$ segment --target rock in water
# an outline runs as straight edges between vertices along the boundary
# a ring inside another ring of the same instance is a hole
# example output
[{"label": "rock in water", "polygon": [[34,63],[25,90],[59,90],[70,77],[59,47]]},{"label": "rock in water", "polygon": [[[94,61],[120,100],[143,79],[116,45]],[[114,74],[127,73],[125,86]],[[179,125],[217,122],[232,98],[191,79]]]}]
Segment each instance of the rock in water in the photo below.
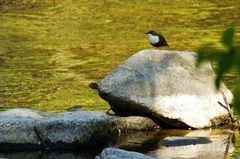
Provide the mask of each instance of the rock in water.
[{"label": "rock in water", "polygon": [[43,120],[37,127],[40,135],[46,146],[51,149],[68,149],[82,147],[91,147],[104,142],[109,139],[109,137],[111,134],[112,118],[106,114],[102,112],[75,111],[75,112],[56,113]]},{"label": "rock in water", "polygon": [[35,131],[34,130],[34,126],[36,126],[40,124],[41,120],[42,120],[47,117],[50,113],[47,113],[35,110],[27,109],[14,109],[8,111],[0,112],[0,128],[1,126],[0,133],[0,148],[1,150],[10,149],[20,149],[25,150],[29,148],[32,149],[39,149],[40,147],[38,137]]},{"label": "rock in water", "polygon": [[102,98],[109,102],[113,111],[118,115],[128,116],[129,115],[140,115],[147,116],[160,122],[175,127],[183,127],[202,128],[220,124],[228,117],[228,113],[224,99],[221,92],[223,92],[227,99],[227,102],[230,103],[232,99],[232,94],[223,83],[219,91],[217,91],[214,86],[215,74],[210,63],[204,65],[198,69],[195,68],[195,60],[196,54],[193,52],[149,50],[144,50],[137,53],[132,56],[103,79],[99,84],[99,93]]},{"label": "rock in water", "polygon": [[116,116],[110,116],[102,112],[97,112],[79,111],[59,113],[51,113],[28,109],[15,109],[7,111],[0,112],[0,150],[37,150],[45,148],[48,149],[76,149],[96,146],[94,145],[105,143],[110,140],[113,133],[115,132],[128,131],[132,130],[137,131],[149,129],[159,128],[152,120],[145,117],[129,117],[125,118]]},{"label": "rock in water", "polygon": [[131,151],[128,151],[115,148],[105,148],[100,155],[95,157],[95,159],[157,159],[143,154]]}]

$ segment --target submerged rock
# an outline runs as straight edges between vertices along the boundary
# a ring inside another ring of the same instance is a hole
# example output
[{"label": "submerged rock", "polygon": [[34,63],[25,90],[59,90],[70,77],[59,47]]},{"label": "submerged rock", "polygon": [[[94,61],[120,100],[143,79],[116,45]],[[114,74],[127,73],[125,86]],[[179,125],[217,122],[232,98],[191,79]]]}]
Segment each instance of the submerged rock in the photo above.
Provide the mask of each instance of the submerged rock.
[{"label": "submerged rock", "polygon": [[145,50],[137,53],[132,56],[103,79],[98,85],[99,94],[102,98],[109,102],[113,111],[118,115],[128,116],[131,115],[139,115],[146,116],[158,121],[161,124],[165,124],[176,127],[182,127],[203,128],[221,124],[228,116],[228,111],[223,97],[221,91],[226,97],[229,104],[232,99],[232,93],[222,84],[220,91],[216,91],[214,84],[215,74],[210,64],[210,63],[204,65],[199,69],[195,69],[195,53],[191,52],[170,51],[150,50]]},{"label": "submerged rock", "polygon": [[157,159],[153,157],[152,157],[139,153],[136,152],[123,150],[115,148],[105,148],[100,155],[95,157],[95,159]]}]

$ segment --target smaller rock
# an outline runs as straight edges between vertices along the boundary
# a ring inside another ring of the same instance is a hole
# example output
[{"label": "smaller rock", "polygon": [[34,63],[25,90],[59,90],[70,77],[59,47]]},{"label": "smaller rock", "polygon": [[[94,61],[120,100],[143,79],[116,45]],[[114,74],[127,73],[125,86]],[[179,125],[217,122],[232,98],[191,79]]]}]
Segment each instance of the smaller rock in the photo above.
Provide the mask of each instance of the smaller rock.
[{"label": "smaller rock", "polygon": [[135,116],[131,116],[129,117],[113,117],[113,131],[119,131],[117,130],[126,131],[130,131],[128,130],[137,131],[148,130],[153,129],[160,128],[152,119],[145,117]]},{"label": "smaller rock", "polygon": [[96,156],[95,159],[156,159],[156,158],[149,156],[136,152],[123,150],[115,148],[105,148],[100,155]]},{"label": "smaller rock", "polygon": [[90,88],[98,90],[98,83],[95,83],[93,82],[89,84],[89,86]]}]

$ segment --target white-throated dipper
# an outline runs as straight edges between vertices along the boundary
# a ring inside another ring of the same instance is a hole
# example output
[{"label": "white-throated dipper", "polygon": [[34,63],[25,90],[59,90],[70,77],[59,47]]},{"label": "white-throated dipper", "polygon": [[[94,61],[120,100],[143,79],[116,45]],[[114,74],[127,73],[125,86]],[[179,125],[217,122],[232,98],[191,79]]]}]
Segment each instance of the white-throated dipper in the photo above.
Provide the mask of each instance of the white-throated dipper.
[{"label": "white-throated dipper", "polygon": [[166,41],[164,37],[160,34],[154,31],[150,31],[145,34],[148,34],[149,38],[149,43],[150,41],[151,45],[155,46],[156,48],[165,46],[169,46]]}]

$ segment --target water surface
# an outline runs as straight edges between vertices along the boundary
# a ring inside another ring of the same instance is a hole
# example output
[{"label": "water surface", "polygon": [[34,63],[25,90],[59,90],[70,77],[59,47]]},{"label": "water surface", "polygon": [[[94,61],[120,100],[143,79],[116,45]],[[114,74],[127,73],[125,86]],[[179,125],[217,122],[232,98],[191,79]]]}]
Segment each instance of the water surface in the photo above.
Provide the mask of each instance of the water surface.
[{"label": "water surface", "polygon": [[[148,42],[147,37],[144,33],[149,30],[155,30],[162,33],[167,40],[172,50],[186,50],[193,51],[202,44],[207,43],[218,43],[221,33],[225,27],[233,23],[235,24],[239,33],[240,19],[240,6],[238,0],[223,0],[219,1],[213,0],[173,0],[169,1],[155,0],[122,1],[118,0],[105,0],[99,1],[77,0],[71,0],[67,1],[63,0],[34,0],[36,1],[29,0],[5,1],[0,1],[0,98],[0,108],[5,109],[9,108],[24,107],[56,112],[63,111],[72,106],[86,106],[81,109],[87,110],[100,111],[106,111],[108,107],[107,103],[100,98],[95,90],[89,89],[88,84],[92,82],[97,82],[114,69],[117,65],[121,63],[130,56],[140,50],[147,49],[154,49]],[[228,83],[231,88],[235,87],[232,81],[236,80],[235,74],[230,74],[227,79]]]},{"label": "water surface", "polygon": [[49,151],[41,152],[10,152],[0,153],[0,157],[5,157],[9,159],[71,159],[92,159],[101,152],[104,147],[115,147],[120,148],[126,150],[140,152],[153,157],[167,159],[208,159],[225,159],[227,155],[227,152],[233,152],[232,141],[232,134],[227,133],[226,131],[215,129],[208,129],[206,130],[160,130],[144,132],[132,132],[117,134],[106,144],[96,148],[92,149],[81,149],[73,151],[69,151],[53,152]]}]

